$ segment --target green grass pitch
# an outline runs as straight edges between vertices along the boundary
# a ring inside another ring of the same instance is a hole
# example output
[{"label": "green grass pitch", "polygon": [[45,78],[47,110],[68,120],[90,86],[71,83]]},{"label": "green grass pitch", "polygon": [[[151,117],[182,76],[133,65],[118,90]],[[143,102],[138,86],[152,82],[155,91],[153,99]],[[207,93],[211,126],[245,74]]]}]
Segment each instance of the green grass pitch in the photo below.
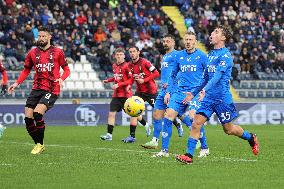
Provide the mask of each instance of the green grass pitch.
[{"label": "green grass pitch", "polygon": [[139,146],[151,139],[145,136],[144,127],[137,128],[137,141],[133,144],[124,144],[120,140],[129,134],[129,127],[114,127],[113,141],[101,141],[98,137],[106,131],[106,127],[73,127],[46,127],[45,143],[47,148],[45,152],[39,155],[31,155],[30,152],[33,146],[31,140],[27,134],[24,127],[11,127],[7,128],[4,135],[0,140],[0,189],[29,188],[51,189],[62,188],[98,188],[140,188],[221,188],[284,188],[284,126],[244,126],[250,131],[257,133],[260,143],[260,153],[257,157],[253,155],[247,142],[237,138],[225,135],[220,126],[207,126],[206,129],[211,155],[203,159],[195,158],[193,165],[184,165],[174,159],[174,153],[184,153],[189,129],[185,128],[185,137],[179,138],[174,127],[170,148],[171,156],[167,158],[152,158],[151,155],[158,150],[146,150]]}]

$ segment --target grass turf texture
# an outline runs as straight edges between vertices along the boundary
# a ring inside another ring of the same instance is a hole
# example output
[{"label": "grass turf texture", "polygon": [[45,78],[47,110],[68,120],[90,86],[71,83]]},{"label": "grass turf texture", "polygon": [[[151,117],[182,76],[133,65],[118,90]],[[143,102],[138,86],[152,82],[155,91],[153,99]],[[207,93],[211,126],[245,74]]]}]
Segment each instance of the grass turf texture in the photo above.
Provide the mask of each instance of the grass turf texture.
[{"label": "grass turf texture", "polygon": [[[249,130],[257,133],[261,145],[259,157],[254,156],[247,142],[238,138],[225,135],[220,126],[207,126],[206,129],[211,155],[203,159],[194,159],[193,165],[185,165],[175,160],[173,154],[185,152],[188,129],[185,127],[185,137],[177,138],[177,131],[173,127],[173,135],[170,148],[171,156],[167,158],[152,158],[151,155],[158,150],[146,150],[139,146],[151,139],[145,136],[144,127],[137,128],[137,141],[133,144],[125,144],[121,142],[122,138],[127,136],[129,132],[129,127],[114,127],[113,141],[103,141],[98,137],[106,132],[106,127],[47,127],[45,141],[47,149],[43,154],[35,155],[29,154],[33,147],[31,140],[27,134],[24,127],[11,127],[7,128],[4,135],[0,140],[0,188],[42,188],[159,188],[275,188],[282,188],[284,184],[283,168],[284,152],[284,126],[244,126]],[[196,150],[196,157],[200,151]]]}]

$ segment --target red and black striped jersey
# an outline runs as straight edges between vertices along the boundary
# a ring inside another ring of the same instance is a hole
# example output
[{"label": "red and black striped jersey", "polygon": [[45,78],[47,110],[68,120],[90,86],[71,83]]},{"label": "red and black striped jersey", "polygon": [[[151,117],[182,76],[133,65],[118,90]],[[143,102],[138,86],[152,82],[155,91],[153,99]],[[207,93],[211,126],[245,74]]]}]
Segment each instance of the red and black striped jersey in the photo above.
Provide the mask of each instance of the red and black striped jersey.
[{"label": "red and black striped jersey", "polygon": [[[133,62],[130,63],[130,67],[133,75],[133,78],[136,84],[136,92],[140,92],[150,94],[156,94],[157,92],[157,86],[154,79],[159,77],[159,73],[149,60],[148,60],[144,58],[138,58],[140,59],[136,62],[135,63]],[[135,80],[138,79],[144,79],[144,83],[140,84]]]},{"label": "red and black striped jersey", "polygon": [[[5,67],[4,66],[0,60],[0,73],[2,76],[3,83],[2,84],[5,85],[7,84],[8,80],[8,78]],[[1,81],[0,83],[1,84]]]},{"label": "red and black striped jersey", "polygon": [[108,82],[113,82],[116,84],[118,84],[118,88],[115,89],[113,95],[113,97],[126,97],[128,98],[132,96],[132,75],[131,71],[129,67],[129,63],[125,62],[124,63],[118,64],[114,63],[112,66],[114,77],[110,78],[107,79]]}]

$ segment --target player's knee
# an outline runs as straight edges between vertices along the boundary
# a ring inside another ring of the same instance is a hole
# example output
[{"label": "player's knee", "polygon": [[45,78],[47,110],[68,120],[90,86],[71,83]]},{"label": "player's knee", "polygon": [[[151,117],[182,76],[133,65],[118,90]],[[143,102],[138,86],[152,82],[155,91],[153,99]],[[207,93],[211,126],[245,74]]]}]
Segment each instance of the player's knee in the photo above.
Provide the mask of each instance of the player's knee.
[{"label": "player's knee", "polygon": [[34,112],[33,115],[34,119],[36,122],[41,121],[42,121],[43,117],[43,115],[37,112]]},{"label": "player's knee", "polygon": [[232,135],[233,133],[233,128],[225,128],[224,126],[224,132],[228,135]]},{"label": "player's knee", "polygon": [[116,114],[116,112],[109,112],[109,116],[110,118],[114,118]]},{"label": "player's knee", "polygon": [[173,121],[176,117],[177,116],[173,110],[170,110],[168,109],[165,114],[165,118],[166,118]]}]

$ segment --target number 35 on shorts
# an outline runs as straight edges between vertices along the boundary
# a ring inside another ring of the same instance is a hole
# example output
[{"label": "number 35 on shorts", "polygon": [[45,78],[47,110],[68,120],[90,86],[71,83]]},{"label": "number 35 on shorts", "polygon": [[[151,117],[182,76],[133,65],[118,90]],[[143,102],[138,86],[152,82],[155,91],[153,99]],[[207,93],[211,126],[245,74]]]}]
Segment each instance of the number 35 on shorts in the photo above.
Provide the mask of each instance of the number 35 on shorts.
[{"label": "number 35 on shorts", "polygon": [[231,119],[231,115],[230,112],[223,112],[223,114],[222,112],[220,116],[221,118],[222,123],[223,122]]}]

